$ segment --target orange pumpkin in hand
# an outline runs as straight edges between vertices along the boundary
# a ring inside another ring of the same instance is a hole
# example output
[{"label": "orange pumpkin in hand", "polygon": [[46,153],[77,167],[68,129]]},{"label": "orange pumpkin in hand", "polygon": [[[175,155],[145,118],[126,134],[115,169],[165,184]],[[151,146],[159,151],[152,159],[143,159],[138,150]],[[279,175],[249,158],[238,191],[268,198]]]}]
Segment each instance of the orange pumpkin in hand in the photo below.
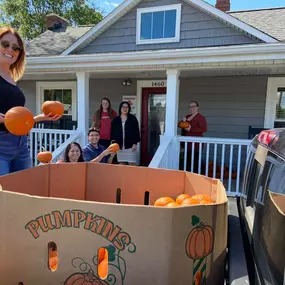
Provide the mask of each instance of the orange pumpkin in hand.
[{"label": "orange pumpkin in hand", "polygon": [[112,154],[113,153],[118,152],[120,149],[119,145],[116,143],[112,143],[108,148]]},{"label": "orange pumpkin in hand", "polygon": [[184,121],[180,121],[178,124],[178,127],[183,129],[187,129],[190,125],[189,122],[185,121],[184,123]]},{"label": "orange pumpkin in hand", "polygon": [[158,199],[157,199],[154,204],[154,206],[158,206],[162,207],[165,206],[170,203],[175,203],[175,202],[172,198],[168,197],[162,197]]},{"label": "orange pumpkin in hand", "polygon": [[17,136],[23,136],[28,134],[33,127],[35,122],[34,123],[34,118],[32,112],[27,109],[27,108],[19,106],[15,107],[14,107],[7,111],[4,118],[4,123],[8,131],[13,134]]},{"label": "orange pumpkin in hand", "polygon": [[37,154],[37,158],[40,163],[49,163],[52,159],[52,153],[48,151],[42,151],[44,152],[40,152]]},{"label": "orange pumpkin in hand", "polygon": [[64,106],[61,102],[57,101],[45,101],[42,105],[42,112],[46,115],[48,115],[50,112],[52,117],[53,116],[57,115],[62,116],[64,112]]}]

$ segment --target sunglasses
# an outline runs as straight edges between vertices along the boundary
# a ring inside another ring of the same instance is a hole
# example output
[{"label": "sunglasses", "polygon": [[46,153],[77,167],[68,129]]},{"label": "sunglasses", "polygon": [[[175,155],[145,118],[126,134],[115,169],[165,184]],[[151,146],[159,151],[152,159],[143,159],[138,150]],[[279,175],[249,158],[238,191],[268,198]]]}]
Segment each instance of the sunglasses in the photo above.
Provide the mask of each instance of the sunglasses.
[{"label": "sunglasses", "polygon": [[10,47],[11,45],[13,50],[13,51],[18,52],[19,52],[23,49],[21,47],[15,44],[10,45],[12,44],[8,41],[1,41],[1,44],[2,48],[6,48],[5,49]]}]

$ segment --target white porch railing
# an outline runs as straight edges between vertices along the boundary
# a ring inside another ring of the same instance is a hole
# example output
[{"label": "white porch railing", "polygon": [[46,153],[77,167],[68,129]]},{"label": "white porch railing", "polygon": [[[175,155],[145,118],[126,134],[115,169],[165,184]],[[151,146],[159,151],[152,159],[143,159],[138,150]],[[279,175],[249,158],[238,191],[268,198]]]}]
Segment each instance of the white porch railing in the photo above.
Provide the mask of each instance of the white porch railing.
[{"label": "white porch railing", "polygon": [[[217,138],[197,137],[192,137],[178,136],[171,139],[163,139],[149,167],[186,170],[193,172],[195,157],[194,146],[198,147],[199,151],[198,160],[198,166],[197,173],[210,177],[220,179],[223,183],[229,196],[234,196],[239,195],[248,149],[251,142],[251,140]],[[188,149],[189,143],[191,146],[191,153],[183,150]]]},{"label": "white porch railing", "polygon": [[61,146],[70,136],[76,132],[75,130],[66,130],[50,129],[34,128],[30,131],[28,140],[29,146],[29,148],[34,166],[38,164],[37,159],[37,154],[44,149],[47,151],[53,152]]},{"label": "white porch railing", "polygon": [[170,137],[164,138],[166,137],[161,137],[161,140],[160,145],[153,158],[150,164],[149,163],[149,167],[154,168],[175,169],[173,170],[178,169],[179,161],[179,145],[176,138]]}]

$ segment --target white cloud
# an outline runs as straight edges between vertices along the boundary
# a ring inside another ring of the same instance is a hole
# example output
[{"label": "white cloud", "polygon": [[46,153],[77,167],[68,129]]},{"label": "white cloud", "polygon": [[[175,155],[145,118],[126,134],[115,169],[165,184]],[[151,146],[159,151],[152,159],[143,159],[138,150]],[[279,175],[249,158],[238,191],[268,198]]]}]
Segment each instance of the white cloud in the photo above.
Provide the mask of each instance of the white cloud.
[{"label": "white cloud", "polygon": [[119,4],[111,2],[104,2],[105,5],[109,6],[118,7],[119,5]]}]

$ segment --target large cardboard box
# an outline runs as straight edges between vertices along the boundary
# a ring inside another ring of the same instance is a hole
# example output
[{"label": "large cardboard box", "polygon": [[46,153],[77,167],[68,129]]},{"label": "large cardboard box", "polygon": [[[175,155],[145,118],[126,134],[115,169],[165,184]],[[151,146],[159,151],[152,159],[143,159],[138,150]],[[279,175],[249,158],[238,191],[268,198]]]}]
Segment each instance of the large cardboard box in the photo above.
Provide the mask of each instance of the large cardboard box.
[{"label": "large cardboard box", "polygon": [[[226,255],[227,233],[227,196],[221,181],[186,172],[138,167],[84,163],[74,163],[46,165],[0,177],[0,184],[3,189],[0,193],[0,285],[70,285],[115,284],[131,285],[144,284],[171,285],[199,284],[194,280],[199,276],[203,278],[201,284],[219,285],[224,283],[224,271]],[[173,208],[152,207],[156,199],[163,196],[175,197],[182,193],[210,195],[217,203],[210,205],[202,205]],[[97,273],[97,252],[100,247],[107,247],[109,255],[108,277],[101,281]],[[58,267],[56,271],[51,271],[48,266],[48,245],[51,241],[56,244],[58,255]],[[118,204],[118,192],[122,201]]]}]

